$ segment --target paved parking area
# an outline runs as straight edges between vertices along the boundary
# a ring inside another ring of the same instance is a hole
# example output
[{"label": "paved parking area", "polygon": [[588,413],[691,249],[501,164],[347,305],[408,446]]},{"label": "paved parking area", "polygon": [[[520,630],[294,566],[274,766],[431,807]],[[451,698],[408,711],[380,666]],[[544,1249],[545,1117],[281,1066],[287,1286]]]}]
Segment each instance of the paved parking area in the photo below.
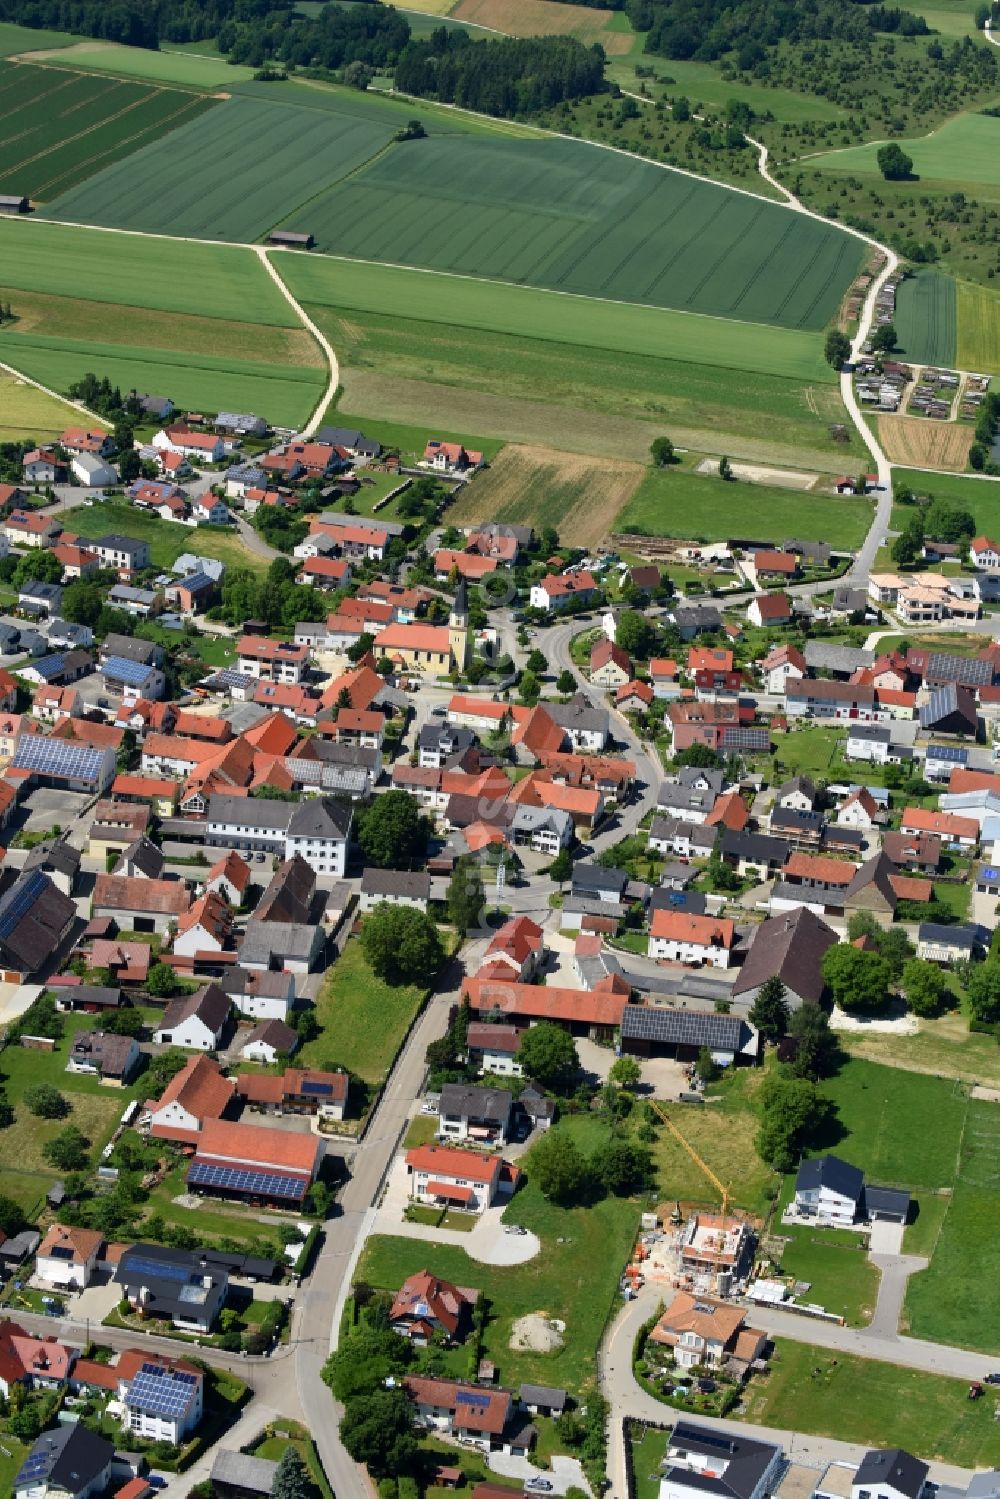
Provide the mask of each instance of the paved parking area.
[{"label": "paved parking area", "polygon": [[589,1495],[591,1491],[580,1463],[577,1459],[566,1456],[553,1456],[551,1469],[540,1470],[526,1458],[498,1452],[489,1454],[487,1461],[491,1471],[503,1476],[526,1481],[544,1475],[551,1485],[543,1494],[563,1495],[572,1487],[578,1488]]},{"label": "paved parking area", "polygon": [[63,830],[79,816],[92,797],[87,793],[78,793],[46,788],[37,788],[22,803],[26,816],[21,828],[28,832],[46,831],[58,824]]}]

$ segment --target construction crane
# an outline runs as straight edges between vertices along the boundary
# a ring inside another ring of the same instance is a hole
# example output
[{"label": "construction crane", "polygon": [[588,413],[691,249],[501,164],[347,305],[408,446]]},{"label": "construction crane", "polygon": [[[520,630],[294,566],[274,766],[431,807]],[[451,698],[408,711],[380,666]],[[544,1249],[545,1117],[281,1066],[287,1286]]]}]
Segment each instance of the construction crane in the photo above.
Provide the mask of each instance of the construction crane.
[{"label": "construction crane", "polygon": [[702,1172],[714,1185],[721,1197],[721,1213],[724,1228],[729,1199],[729,1190],[688,1141],[662,1108],[655,1100],[649,1100],[652,1107],[661,1120]]}]

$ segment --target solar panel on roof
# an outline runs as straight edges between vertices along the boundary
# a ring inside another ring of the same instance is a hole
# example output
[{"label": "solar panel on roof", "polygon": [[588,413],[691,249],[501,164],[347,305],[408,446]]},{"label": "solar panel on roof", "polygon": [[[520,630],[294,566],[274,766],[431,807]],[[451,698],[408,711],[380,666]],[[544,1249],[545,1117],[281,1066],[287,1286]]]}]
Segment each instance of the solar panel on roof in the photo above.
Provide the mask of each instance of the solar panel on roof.
[{"label": "solar panel on roof", "polygon": [[626,1005],[622,1015],[621,1033],[623,1038],[643,1039],[668,1045],[703,1045],[720,1050],[734,1050],[739,1044],[742,1022],[738,1017],[711,1012],[681,1011],[668,1008]]},{"label": "solar panel on roof", "polygon": [[206,1186],[253,1195],[277,1197],[290,1200],[302,1200],[309,1184],[305,1178],[264,1171],[255,1171],[196,1160],[189,1169],[186,1180],[189,1184]]},{"label": "solar panel on roof", "polygon": [[332,1084],[326,1082],[312,1081],[305,1081],[301,1086],[301,1093],[322,1096],[327,1096],[331,1094],[333,1090]]},{"label": "solar panel on roof", "polygon": [[183,1415],[190,1403],[195,1383],[194,1376],[145,1362],[129,1386],[126,1395],[126,1404],[133,1406],[138,1406],[148,1413],[167,1417]]},{"label": "solar panel on roof", "polygon": [[127,1274],[141,1277],[153,1277],[181,1284],[188,1280],[192,1272],[189,1266],[155,1259],[151,1257],[127,1253],[123,1261]]},{"label": "solar panel on roof", "polygon": [[39,735],[24,735],[19,740],[12,764],[16,768],[72,779],[89,780],[98,774],[102,763],[102,752],[97,748],[68,741],[49,738]]},{"label": "solar panel on roof", "polygon": [[111,656],[97,669],[104,675],[129,684],[142,684],[150,676],[152,668],[146,664],[117,656]]},{"label": "solar panel on roof", "polygon": [[0,941],[8,938],[26,914],[39,898],[49,883],[47,877],[42,870],[33,870],[28,875],[20,877],[0,901]]}]

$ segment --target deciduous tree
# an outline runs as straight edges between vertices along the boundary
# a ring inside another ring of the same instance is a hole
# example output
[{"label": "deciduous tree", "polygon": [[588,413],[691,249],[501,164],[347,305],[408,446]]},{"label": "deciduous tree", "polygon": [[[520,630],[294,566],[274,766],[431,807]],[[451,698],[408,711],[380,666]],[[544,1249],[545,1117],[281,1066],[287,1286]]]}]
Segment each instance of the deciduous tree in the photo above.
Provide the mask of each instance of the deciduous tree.
[{"label": "deciduous tree", "polygon": [[374,973],[392,984],[412,983],[429,986],[440,967],[443,956],[442,944],[436,926],[424,912],[414,908],[381,903],[366,917],[361,935],[361,942],[366,957]]},{"label": "deciduous tree", "polygon": [[560,1026],[547,1021],[543,1021],[523,1032],[518,1057],[525,1075],[556,1091],[569,1091],[579,1072],[579,1059],[573,1037]]}]

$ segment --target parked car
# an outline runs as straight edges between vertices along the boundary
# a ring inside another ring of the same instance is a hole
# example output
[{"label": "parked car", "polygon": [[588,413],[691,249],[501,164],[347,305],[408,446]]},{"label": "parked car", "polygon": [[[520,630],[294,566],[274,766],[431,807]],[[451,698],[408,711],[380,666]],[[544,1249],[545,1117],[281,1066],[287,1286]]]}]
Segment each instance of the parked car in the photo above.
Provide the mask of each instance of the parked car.
[{"label": "parked car", "polygon": [[545,1492],[550,1492],[553,1487],[551,1481],[543,1477],[538,1477],[527,1480],[524,1486],[526,1491]]}]

